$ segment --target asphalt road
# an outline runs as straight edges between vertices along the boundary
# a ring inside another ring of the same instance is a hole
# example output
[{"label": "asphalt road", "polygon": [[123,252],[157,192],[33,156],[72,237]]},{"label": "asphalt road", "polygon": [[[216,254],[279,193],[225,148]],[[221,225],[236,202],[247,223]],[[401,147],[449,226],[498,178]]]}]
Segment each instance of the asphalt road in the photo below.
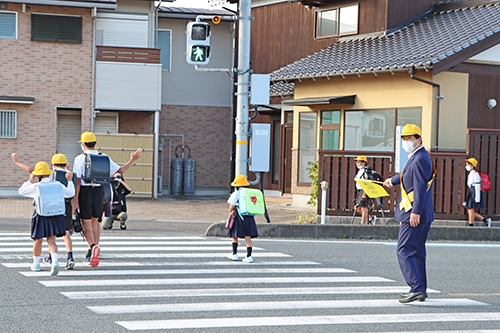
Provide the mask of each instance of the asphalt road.
[{"label": "asphalt road", "polygon": [[[0,236],[0,332],[127,332],[131,330],[187,332],[331,332],[401,332],[424,331],[495,332],[500,326],[500,294],[498,286],[500,245],[491,243],[428,243],[429,300],[401,306],[397,301],[399,293],[407,291],[396,260],[395,242],[254,239],[254,265],[229,261],[226,257],[230,250],[230,239],[200,237],[206,228],[204,224],[187,222],[163,224],[132,233],[115,230],[103,233],[101,263],[96,270],[82,264],[86,244],[78,236],[74,237],[76,268],[72,271],[63,271],[56,277],[48,275],[49,266],[42,267],[43,271],[35,273],[29,270],[32,243],[27,233],[13,230],[7,233],[2,226]],[[60,241],[60,256],[64,259],[66,250]],[[239,255],[245,255],[244,242],[240,242]]]}]

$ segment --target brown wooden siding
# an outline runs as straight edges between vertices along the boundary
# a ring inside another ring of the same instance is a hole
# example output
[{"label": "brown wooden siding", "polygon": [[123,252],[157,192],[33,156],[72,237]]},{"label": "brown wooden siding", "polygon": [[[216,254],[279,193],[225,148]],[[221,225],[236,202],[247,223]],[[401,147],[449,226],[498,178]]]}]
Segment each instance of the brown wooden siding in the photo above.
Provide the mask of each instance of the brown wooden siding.
[{"label": "brown wooden siding", "polygon": [[429,10],[434,3],[442,2],[442,0],[419,0],[415,1],[401,0],[388,0],[387,11],[387,29],[391,28],[416,16]]},{"label": "brown wooden siding", "polygon": [[127,62],[142,63],[160,63],[160,49],[148,48],[139,48],[117,47],[97,46],[97,61]]},{"label": "brown wooden siding", "polygon": [[500,118],[498,115],[499,105],[493,109],[489,109],[487,106],[487,100],[493,98],[500,102],[500,76],[496,75],[489,75],[470,73],[469,78],[468,118],[467,127],[470,128],[475,128],[496,129],[500,128]]},{"label": "brown wooden siding", "polygon": [[481,214],[485,213],[486,215],[500,214],[500,178],[499,174],[500,170],[500,130],[482,129],[468,129],[468,150],[469,156],[477,159],[478,161],[477,171],[489,174],[492,182],[492,190],[481,193],[485,195],[485,209],[480,211]]},{"label": "brown wooden siding", "polygon": [[[319,8],[315,7],[309,10],[299,3],[284,2],[272,5],[253,8],[251,13],[256,18],[252,23],[251,40],[251,59],[255,73],[269,73],[303,58],[336,42],[338,37],[314,39],[315,25],[315,11]],[[320,8],[323,9],[359,3],[359,34],[385,30],[386,10],[386,0],[361,0],[357,1],[343,0],[333,2],[329,5]]]}]

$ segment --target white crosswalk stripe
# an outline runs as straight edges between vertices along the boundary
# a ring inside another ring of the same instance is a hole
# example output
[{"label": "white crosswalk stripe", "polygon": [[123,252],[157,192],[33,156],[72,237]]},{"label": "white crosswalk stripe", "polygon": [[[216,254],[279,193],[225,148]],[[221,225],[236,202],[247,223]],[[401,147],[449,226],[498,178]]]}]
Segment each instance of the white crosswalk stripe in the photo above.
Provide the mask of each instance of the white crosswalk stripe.
[{"label": "white crosswalk stripe", "polygon": [[[202,237],[136,237],[102,236],[100,264],[96,270],[78,262],[74,270],[65,271],[62,267],[58,277],[50,277],[49,266],[43,264],[41,272],[30,272],[32,244],[27,233],[0,233],[0,262],[6,268],[19,270],[21,275],[62,295],[72,302],[79,302],[95,315],[103,315],[100,320],[111,320],[127,330],[178,330],[267,327],[310,326],[331,326],[330,332],[340,325],[407,323],[496,322],[500,323],[500,312],[481,312],[489,308],[487,303],[465,298],[440,297],[440,291],[429,289],[428,294],[435,295],[424,302],[416,302],[404,305],[397,300],[398,294],[408,292],[408,287],[399,285],[389,277],[369,276],[344,267],[325,267],[319,262],[297,260],[287,253],[268,251],[264,248],[253,247],[255,263],[247,264],[225,258],[231,251],[230,239],[213,240]],[[74,238],[75,258],[82,258],[88,246],[82,239]],[[473,332],[500,333],[500,330],[463,330],[459,331],[433,331],[432,333],[460,333]],[[335,314],[314,315],[321,309],[335,309]],[[394,313],[369,313],[382,308]],[[64,243],[58,240],[60,252],[65,253]],[[245,246],[240,244],[240,256],[244,256]],[[478,310],[465,313],[460,307]],[[409,306],[413,311],[397,312]],[[439,313],[425,311],[431,308],[438,309]],[[86,304],[97,299],[98,303]],[[45,241],[43,251],[47,253]],[[346,314],[336,314],[343,310]]]}]

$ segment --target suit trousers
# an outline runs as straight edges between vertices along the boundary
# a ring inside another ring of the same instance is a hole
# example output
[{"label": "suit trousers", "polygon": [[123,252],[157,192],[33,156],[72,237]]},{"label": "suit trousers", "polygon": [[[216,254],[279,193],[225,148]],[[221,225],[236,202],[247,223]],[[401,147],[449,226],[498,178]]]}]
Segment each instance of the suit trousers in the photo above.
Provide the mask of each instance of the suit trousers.
[{"label": "suit trousers", "polygon": [[402,222],[400,226],[398,238],[397,253],[399,263],[401,270],[406,282],[411,288],[410,293],[426,291],[427,287],[426,268],[426,252],[425,245],[432,221],[428,222],[421,222],[416,227],[412,227],[409,222]]}]

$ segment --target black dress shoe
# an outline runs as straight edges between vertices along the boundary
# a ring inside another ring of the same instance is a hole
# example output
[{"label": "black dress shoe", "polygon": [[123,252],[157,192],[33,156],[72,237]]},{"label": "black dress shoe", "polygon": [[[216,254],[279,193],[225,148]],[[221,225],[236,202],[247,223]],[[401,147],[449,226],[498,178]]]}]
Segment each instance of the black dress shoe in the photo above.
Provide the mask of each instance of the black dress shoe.
[{"label": "black dress shoe", "polygon": [[423,292],[418,292],[402,294],[400,296],[399,302],[402,303],[407,303],[412,302],[417,300],[420,301],[424,301],[428,296],[426,292],[425,291]]}]

